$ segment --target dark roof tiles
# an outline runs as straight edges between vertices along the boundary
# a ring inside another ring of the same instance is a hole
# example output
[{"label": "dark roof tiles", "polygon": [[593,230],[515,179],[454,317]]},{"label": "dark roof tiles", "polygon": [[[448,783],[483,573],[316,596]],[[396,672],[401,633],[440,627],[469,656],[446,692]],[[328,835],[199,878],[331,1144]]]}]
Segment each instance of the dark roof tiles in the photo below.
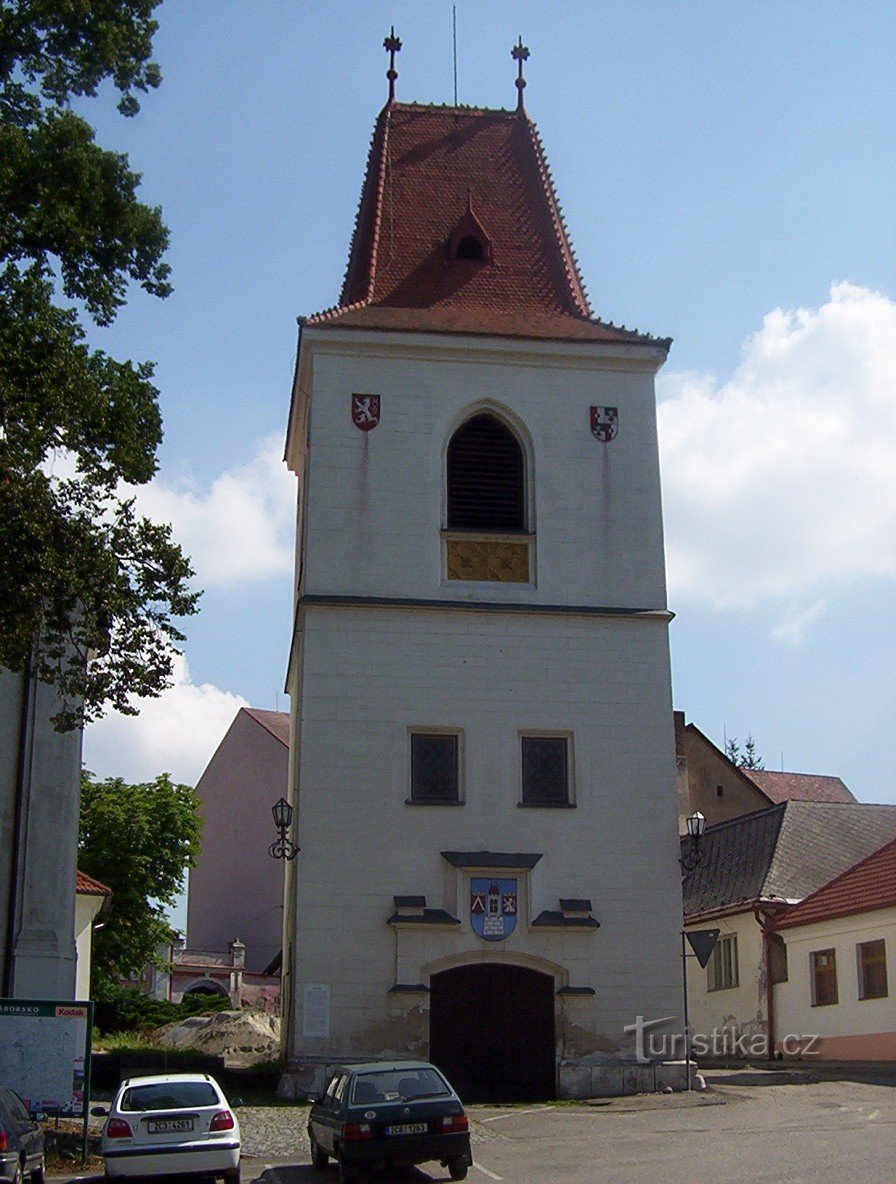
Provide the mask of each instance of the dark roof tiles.
[{"label": "dark roof tiles", "polygon": [[288,748],[290,743],[290,717],[288,712],[279,712],[248,708],[243,708],[244,713],[264,728]]},{"label": "dark roof tiles", "polygon": [[[896,805],[789,801],[707,828],[702,841],[702,862],[685,880],[683,887],[685,915],[690,916],[716,911],[750,907],[760,901],[797,902],[896,835]],[[689,839],[682,839],[682,851],[688,850]]]},{"label": "dark roof tiles", "polygon": [[788,928],[879,909],[896,907],[896,837],[808,896],[778,921],[776,928]]}]

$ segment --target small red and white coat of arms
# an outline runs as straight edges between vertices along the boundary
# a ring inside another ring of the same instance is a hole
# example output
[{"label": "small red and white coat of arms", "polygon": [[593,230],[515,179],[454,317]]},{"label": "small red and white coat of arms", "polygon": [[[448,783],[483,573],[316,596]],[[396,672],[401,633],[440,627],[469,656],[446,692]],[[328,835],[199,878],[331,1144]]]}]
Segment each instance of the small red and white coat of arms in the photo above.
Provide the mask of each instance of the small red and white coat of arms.
[{"label": "small red and white coat of arms", "polygon": [[616,437],[618,430],[618,407],[606,407],[590,406],[590,421],[592,434],[601,442],[608,442]]},{"label": "small red and white coat of arms", "polygon": [[368,431],[376,427],[380,419],[381,399],[379,395],[367,394],[351,394],[351,414],[352,420],[356,427],[363,431]]}]

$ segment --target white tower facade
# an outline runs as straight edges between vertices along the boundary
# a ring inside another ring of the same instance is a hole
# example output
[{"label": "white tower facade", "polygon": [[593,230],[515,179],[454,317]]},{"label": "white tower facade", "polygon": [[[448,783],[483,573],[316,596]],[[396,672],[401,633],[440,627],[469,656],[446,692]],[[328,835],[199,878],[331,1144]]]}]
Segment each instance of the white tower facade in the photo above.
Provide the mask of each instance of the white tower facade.
[{"label": "white tower facade", "polygon": [[284,958],[288,1081],[298,1090],[312,1088],[339,1061],[409,1055],[433,1058],[468,1100],[523,1100],[653,1087],[657,1070],[637,1063],[625,1025],[681,1010],[677,944],[681,921],[675,771],[654,384],[670,343],[608,325],[591,317],[534,128],[524,113],[396,104],[391,99],[377,121],[341,304],[303,322],[286,453],[299,482],[296,620],[289,684],[292,703],[291,793],[300,853],[290,868]]}]

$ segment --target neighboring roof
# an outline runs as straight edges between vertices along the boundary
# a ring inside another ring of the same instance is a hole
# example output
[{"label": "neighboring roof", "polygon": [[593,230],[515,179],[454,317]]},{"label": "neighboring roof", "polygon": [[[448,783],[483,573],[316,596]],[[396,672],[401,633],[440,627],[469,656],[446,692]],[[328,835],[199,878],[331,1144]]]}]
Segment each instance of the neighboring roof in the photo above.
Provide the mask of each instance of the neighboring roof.
[{"label": "neighboring roof", "polygon": [[790,800],[825,802],[856,802],[856,798],[839,777],[801,773],[782,772],[743,768],[742,771],[775,803]]},{"label": "neighboring roof", "polygon": [[[376,122],[339,306],[301,320],[308,325],[599,341],[669,348],[670,339],[658,339],[593,319],[536,128],[523,112],[389,102]],[[447,247],[453,236],[465,234],[471,228],[485,245],[484,259],[453,258]]]},{"label": "neighboring roof", "polygon": [[243,707],[242,711],[272,734],[275,738],[288,748],[290,741],[290,713],[269,711]]},{"label": "neighboring roof", "polygon": [[786,928],[896,906],[896,838],[845,871],[806,898],[776,923],[776,928]]},{"label": "neighboring roof", "polygon": [[[707,828],[701,843],[702,861],[686,878],[683,887],[685,916],[690,916],[719,910],[736,911],[759,902],[798,902],[896,836],[896,805],[790,801]],[[689,838],[682,839],[682,850],[688,850]]]},{"label": "neighboring roof", "polygon": [[76,894],[89,895],[108,896],[112,896],[112,890],[105,885],[79,870],[76,870]]}]

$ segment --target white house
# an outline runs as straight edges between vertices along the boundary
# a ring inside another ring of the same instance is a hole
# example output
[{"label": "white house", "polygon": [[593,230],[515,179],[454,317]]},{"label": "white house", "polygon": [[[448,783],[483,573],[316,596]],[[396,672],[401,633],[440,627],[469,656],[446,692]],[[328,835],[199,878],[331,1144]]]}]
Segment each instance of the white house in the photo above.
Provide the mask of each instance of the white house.
[{"label": "white house", "polygon": [[93,928],[111,895],[111,889],[79,870],[76,873],[75,898],[75,925],[76,975],[74,999],[85,1000],[90,999]]},{"label": "white house", "polygon": [[440,1063],[467,1099],[579,1096],[655,1085],[655,1070],[634,1065],[633,1040],[623,1029],[637,1016],[680,1012],[680,904],[675,767],[654,386],[670,342],[606,323],[591,314],[535,127],[524,111],[512,111],[387,103],[376,123],[339,307],[302,320],[286,453],[299,487],[295,632],[289,670],[292,717],[290,789],[299,855],[290,865],[284,989],[287,1067],[283,1091],[312,1088],[332,1063],[367,1056],[422,1054]]},{"label": "white house", "polygon": [[[696,1049],[698,1061],[703,1056],[771,1056],[776,1035],[782,1032],[780,1016],[775,1018],[775,1001],[792,963],[781,928],[793,907],[896,835],[896,806],[837,801],[790,801],[707,828],[701,843],[701,863],[684,879],[685,930],[720,929],[719,941],[705,970],[693,957],[687,958],[691,1027],[699,1038]],[[689,840],[684,839],[683,850],[689,852]]]},{"label": "white house", "polygon": [[773,1030],[776,1047],[786,1055],[814,1056],[845,1061],[896,1061],[896,1008],[892,1002],[896,984],[896,838],[838,876],[776,920],[774,928],[786,949],[786,975],[774,988]]}]

